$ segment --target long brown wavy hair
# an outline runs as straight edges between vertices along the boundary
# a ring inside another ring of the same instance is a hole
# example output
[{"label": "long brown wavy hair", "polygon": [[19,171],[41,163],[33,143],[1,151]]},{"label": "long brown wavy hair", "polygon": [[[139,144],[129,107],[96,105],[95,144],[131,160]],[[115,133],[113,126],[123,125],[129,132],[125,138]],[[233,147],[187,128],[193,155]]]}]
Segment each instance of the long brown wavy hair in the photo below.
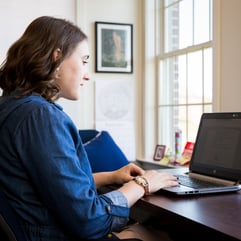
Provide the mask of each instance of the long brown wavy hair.
[{"label": "long brown wavy hair", "polygon": [[[16,91],[22,95],[30,95],[34,93],[41,95],[44,98],[49,101],[53,101],[59,98],[60,89],[56,84],[54,80],[55,76],[55,72],[57,68],[64,59],[72,54],[74,50],[79,43],[88,37],[81,31],[79,27],[66,20],[47,16],[42,16],[32,21],[23,34],[9,49],[7,53],[7,56],[0,68],[0,86],[3,90],[3,95],[5,96],[10,94],[11,92]],[[61,51],[61,57],[56,61],[54,61],[53,56],[54,51],[59,48]]]}]

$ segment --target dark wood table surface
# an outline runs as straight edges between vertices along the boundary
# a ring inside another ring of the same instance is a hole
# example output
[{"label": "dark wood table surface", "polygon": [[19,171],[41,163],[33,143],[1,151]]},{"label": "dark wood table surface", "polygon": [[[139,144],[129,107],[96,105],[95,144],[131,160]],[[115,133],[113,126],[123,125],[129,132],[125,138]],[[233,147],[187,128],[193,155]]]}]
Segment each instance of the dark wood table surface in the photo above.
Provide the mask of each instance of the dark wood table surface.
[{"label": "dark wood table surface", "polygon": [[144,222],[147,220],[153,220],[162,224],[174,225],[187,234],[193,228],[201,227],[202,232],[214,231],[216,234],[220,234],[220,237],[224,237],[224,240],[241,240],[241,192],[236,193],[220,194],[216,194],[200,196],[198,195],[189,197],[171,196],[170,194],[160,193],[144,197],[136,203],[132,210],[132,217],[140,222]]},{"label": "dark wood table surface", "polygon": [[[180,231],[187,235],[192,231],[202,234],[213,234],[211,240],[222,240],[226,241],[231,240],[241,240],[241,191],[232,193],[220,194],[210,194],[186,196],[175,196],[162,191],[145,197],[144,197],[136,203],[136,204],[132,209],[132,216],[136,219],[146,223],[146,220],[155,220],[154,222],[171,227],[174,226],[173,230],[179,232]],[[175,169],[163,169],[159,171],[168,171],[172,173],[183,172],[188,171],[188,168],[180,169],[181,168]],[[197,238],[196,234],[193,238]]]},{"label": "dark wood table surface", "polygon": [[[201,240],[222,241],[232,241],[241,240],[241,191],[232,193],[220,194],[210,194],[186,196],[175,196],[162,191],[161,191],[154,194],[146,196],[139,200],[131,209],[131,217],[141,223],[150,224],[162,229],[163,228],[177,235],[177,240],[185,240],[186,238],[197,241]],[[164,169],[160,171],[168,171],[176,173],[178,171],[173,169],[170,170]],[[115,187],[107,187],[106,191],[112,189]],[[176,237],[174,234],[174,241]]]}]

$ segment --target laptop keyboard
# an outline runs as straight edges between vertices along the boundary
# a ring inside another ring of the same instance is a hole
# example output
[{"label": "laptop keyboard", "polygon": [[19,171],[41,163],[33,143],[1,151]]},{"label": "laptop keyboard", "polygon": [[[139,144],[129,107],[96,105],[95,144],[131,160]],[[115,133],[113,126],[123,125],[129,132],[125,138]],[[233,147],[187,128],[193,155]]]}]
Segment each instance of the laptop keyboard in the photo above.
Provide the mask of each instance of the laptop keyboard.
[{"label": "laptop keyboard", "polygon": [[221,187],[225,185],[221,184],[205,181],[203,180],[201,180],[187,176],[183,175],[176,175],[180,184],[186,186],[194,188],[202,188],[215,187],[213,186],[217,187]]}]

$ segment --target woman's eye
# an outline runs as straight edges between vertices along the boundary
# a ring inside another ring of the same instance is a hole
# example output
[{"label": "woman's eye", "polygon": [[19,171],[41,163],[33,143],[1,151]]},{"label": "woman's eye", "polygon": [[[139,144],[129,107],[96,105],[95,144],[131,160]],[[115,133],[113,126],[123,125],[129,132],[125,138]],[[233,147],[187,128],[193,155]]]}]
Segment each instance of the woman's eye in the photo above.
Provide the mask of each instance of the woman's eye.
[{"label": "woman's eye", "polygon": [[83,65],[88,64],[89,60],[89,55],[85,56],[83,56],[82,61]]}]

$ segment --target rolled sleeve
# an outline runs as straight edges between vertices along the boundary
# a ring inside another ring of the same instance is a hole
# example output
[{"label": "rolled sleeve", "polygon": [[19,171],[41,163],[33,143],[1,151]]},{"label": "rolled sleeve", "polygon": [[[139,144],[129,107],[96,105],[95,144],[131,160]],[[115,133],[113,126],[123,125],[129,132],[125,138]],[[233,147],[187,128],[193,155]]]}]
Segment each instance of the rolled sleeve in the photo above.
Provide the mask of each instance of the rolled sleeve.
[{"label": "rolled sleeve", "polygon": [[129,220],[130,209],[129,209],[127,200],[123,194],[120,191],[116,190],[102,195],[108,197],[111,201],[111,202],[107,207],[108,212],[112,215],[113,218],[112,223],[111,230],[114,231],[118,231],[126,225]]}]

